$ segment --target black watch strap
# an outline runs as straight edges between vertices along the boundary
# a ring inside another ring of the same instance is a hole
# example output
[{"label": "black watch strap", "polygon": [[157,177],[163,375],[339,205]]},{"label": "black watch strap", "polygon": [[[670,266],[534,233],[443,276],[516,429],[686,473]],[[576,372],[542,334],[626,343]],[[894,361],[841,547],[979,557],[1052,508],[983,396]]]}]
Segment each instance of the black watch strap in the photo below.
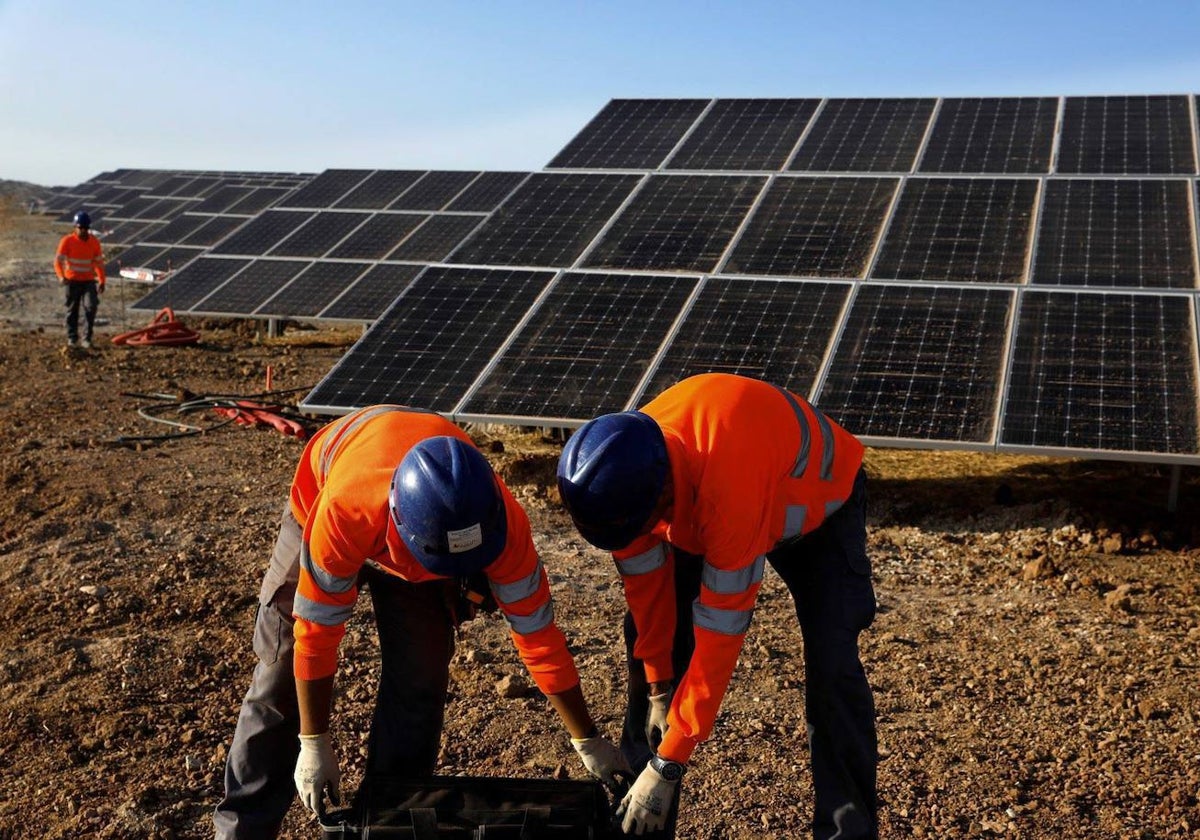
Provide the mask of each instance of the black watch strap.
[{"label": "black watch strap", "polygon": [[682,777],[686,769],[683,764],[667,759],[655,754],[649,759],[649,765],[661,776],[668,781],[673,782],[678,782]]}]

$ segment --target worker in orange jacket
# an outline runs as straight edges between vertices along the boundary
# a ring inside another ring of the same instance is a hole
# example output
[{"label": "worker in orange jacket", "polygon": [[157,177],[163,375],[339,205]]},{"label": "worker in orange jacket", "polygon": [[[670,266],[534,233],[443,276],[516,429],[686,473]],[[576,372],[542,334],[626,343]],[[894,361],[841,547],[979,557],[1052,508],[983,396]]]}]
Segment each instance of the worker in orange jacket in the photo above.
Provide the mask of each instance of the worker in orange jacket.
[{"label": "worker in orange jacket", "polygon": [[335,803],[341,774],[330,736],[331,703],[338,648],[362,584],[369,587],[383,663],[368,744],[367,774],[430,775],[437,761],[456,623],[466,617],[456,614],[460,581],[481,576],[509,626],[513,641],[533,679],[560,716],[588,772],[612,785],[630,770],[620,750],[597,732],[583,696],[575,663],[554,620],[548,580],[534,546],[526,514],[460,428],[432,412],[392,405],[363,408],[326,426],[309,440],[295,474],[276,545],[260,592],[253,647],[260,658],[243,703],[225,771],[225,794],[214,814],[218,838],[273,838],[297,792],[305,805],[319,816],[327,792]]},{"label": "worker in orange jacket", "polygon": [[622,746],[635,769],[646,764],[619,808],[626,833],[674,829],[678,784],[695,747],[709,736],[743,644],[767,562],[777,571],[792,595],[804,642],[807,717],[815,795],[814,838],[877,838],[876,779],[877,752],[873,697],[858,653],[858,634],[874,620],[875,602],[866,547],[863,444],[802,398],[769,383],[729,374],[703,374],[670,387],[639,410],[605,415],[586,423],[567,441],[558,466],[559,492],[581,535],[595,546],[612,551],[627,599],[626,643],[630,661],[629,704]]},{"label": "worker in orange jacket", "polygon": [[92,347],[94,322],[98,308],[98,294],[105,291],[106,277],[100,241],[90,232],[91,223],[90,214],[81,210],[74,214],[74,231],[60,239],[54,263],[55,272],[65,290],[65,317],[68,348],[79,347],[78,317],[81,303],[84,311],[85,327],[82,345],[86,350]]}]

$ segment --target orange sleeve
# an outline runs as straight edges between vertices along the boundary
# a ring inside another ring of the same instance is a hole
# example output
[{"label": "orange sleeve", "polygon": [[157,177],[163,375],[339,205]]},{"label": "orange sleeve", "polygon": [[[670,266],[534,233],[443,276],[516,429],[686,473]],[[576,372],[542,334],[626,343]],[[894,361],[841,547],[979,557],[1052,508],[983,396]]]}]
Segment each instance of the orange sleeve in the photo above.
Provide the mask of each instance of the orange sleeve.
[{"label": "orange sleeve", "polygon": [[70,237],[63,237],[58,244],[54,261],[54,269],[58,278],[61,280],[65,279],[65,275],[63,265],[68,239]]},{"label": "orange sleeve", "polygon": [[96,274],[98,281],[101,286],[105,285],[106,281],[106,274],[103,256],[103,252],[101,244],[99,240],[93,237],[95,244],[93,261]]},{"label": "orange sleeve", "polygon": [[655,536],[649,535],[639,538],[624,549],[613,553],[624,589],[625,597],[637,630],[637,639],[634,646],[634,656],[642,662],[648,682],[661,682],[673,679],[672,651],[677,618],[676,613],[674,579],[674,556],[668,545]]},{"label": "orange sleeve", "polygon": [[506,548],[499,558],[485,570],[500,609],[510,626],[510,634],[521,658],[534,681],[544,694],[557,694],[578,685],[580,677],[564,636],[554,620],[552,599],[547,576],[532,540],[528,519],[523,510],[505,487],[501,486],[506,507],[508,531]]},{"label": "orange sleeve", "polygon": [[342,528],[343,517],[332,494],[323,492],[305,524],[298,585],[293,611],[295,619],[294,672],[301,679],[318,679],[333,674],[337,667],[337,652],[358,595],[357,579],[365,558],[378,553],[378,547],[356,543],[351,534],[368,533],[375,529],[363,527]]}]

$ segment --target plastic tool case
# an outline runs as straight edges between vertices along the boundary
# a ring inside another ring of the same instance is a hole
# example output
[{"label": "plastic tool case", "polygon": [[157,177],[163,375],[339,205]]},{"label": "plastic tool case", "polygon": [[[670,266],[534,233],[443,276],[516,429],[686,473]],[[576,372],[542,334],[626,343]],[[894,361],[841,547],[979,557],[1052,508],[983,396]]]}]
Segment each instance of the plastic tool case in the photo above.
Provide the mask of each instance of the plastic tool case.
[{"label": "plastic tool case", "polygon": [[350,807],[328,812],[321,819],[325,840],[348,838],[410,838],[414,840],[453,838],[460,840],[607,840],[624,836],[614,824],[610,802],[604,786],[596,781],[557,780],[516,778],[435,776],[423,778],[367,777]]}]

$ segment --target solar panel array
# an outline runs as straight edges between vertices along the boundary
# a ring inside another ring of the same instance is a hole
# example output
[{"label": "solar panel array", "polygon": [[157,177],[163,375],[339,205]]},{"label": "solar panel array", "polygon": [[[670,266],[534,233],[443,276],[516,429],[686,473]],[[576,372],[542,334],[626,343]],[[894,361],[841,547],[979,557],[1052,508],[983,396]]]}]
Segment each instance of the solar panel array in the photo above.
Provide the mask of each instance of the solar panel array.
[{"label": "solar panel array", "polygon": [[512,172],[330,169],[307,181],[214,242],[201,255],[133,305],[132,309],[153,311],[169,305],[177,313],[234,316],[366,322],[376,321],[423,267],[442,261],[457,248],[530,173]]},{"label": "solar panel array", "polygon": [[310,174],[288,173],[121,169],[101,174],[69,190],[58,192],[47,207],[62,222],[71,222],[76,209],[86,209],[110,259],[105,269],[115,277],[122,267],[138,267],[167,272],[182,268],[226,236],[312,178]]},{"label": "solar panel array", "polygon": [[[1069,454],[1200,463],[1197,334],[1197,185],[1196,97],[1156,96],[918,99],[612,100],[541,172],[532,175],[457,248],[423,273],[304,401],[309,410],[339,413],[370,402],[416,402],[462,420],[573,427],[600,412],[635,407],[683,376],[715,369],[768,379],[804,394],[871,444]],[[457,284],[513,284],[510,305],[539,290],[529,309],[474,301],[429,310],[427,283],[445,283],[449,271]],[[427,321],[437,317],[455,340],[430,339]],[[436,395],[412,382],[438,382]]]},{"label": "solar panel array", "polygon": [[804,394],[870,444],[1065,454],[1200,463],[1198,415],[1197,101],[1192,95],[1094,97],[854,99],[613,100],[539,173],[327,170],[212,246],[137,306],[210,313],[361,321],[372,327],[302,402],[307,411],[339,414],[376,401],[422,405],[460,420],[572,427],[601,412],[639,406],[670,383],[697,372],[719,370],[767,379]]}]

